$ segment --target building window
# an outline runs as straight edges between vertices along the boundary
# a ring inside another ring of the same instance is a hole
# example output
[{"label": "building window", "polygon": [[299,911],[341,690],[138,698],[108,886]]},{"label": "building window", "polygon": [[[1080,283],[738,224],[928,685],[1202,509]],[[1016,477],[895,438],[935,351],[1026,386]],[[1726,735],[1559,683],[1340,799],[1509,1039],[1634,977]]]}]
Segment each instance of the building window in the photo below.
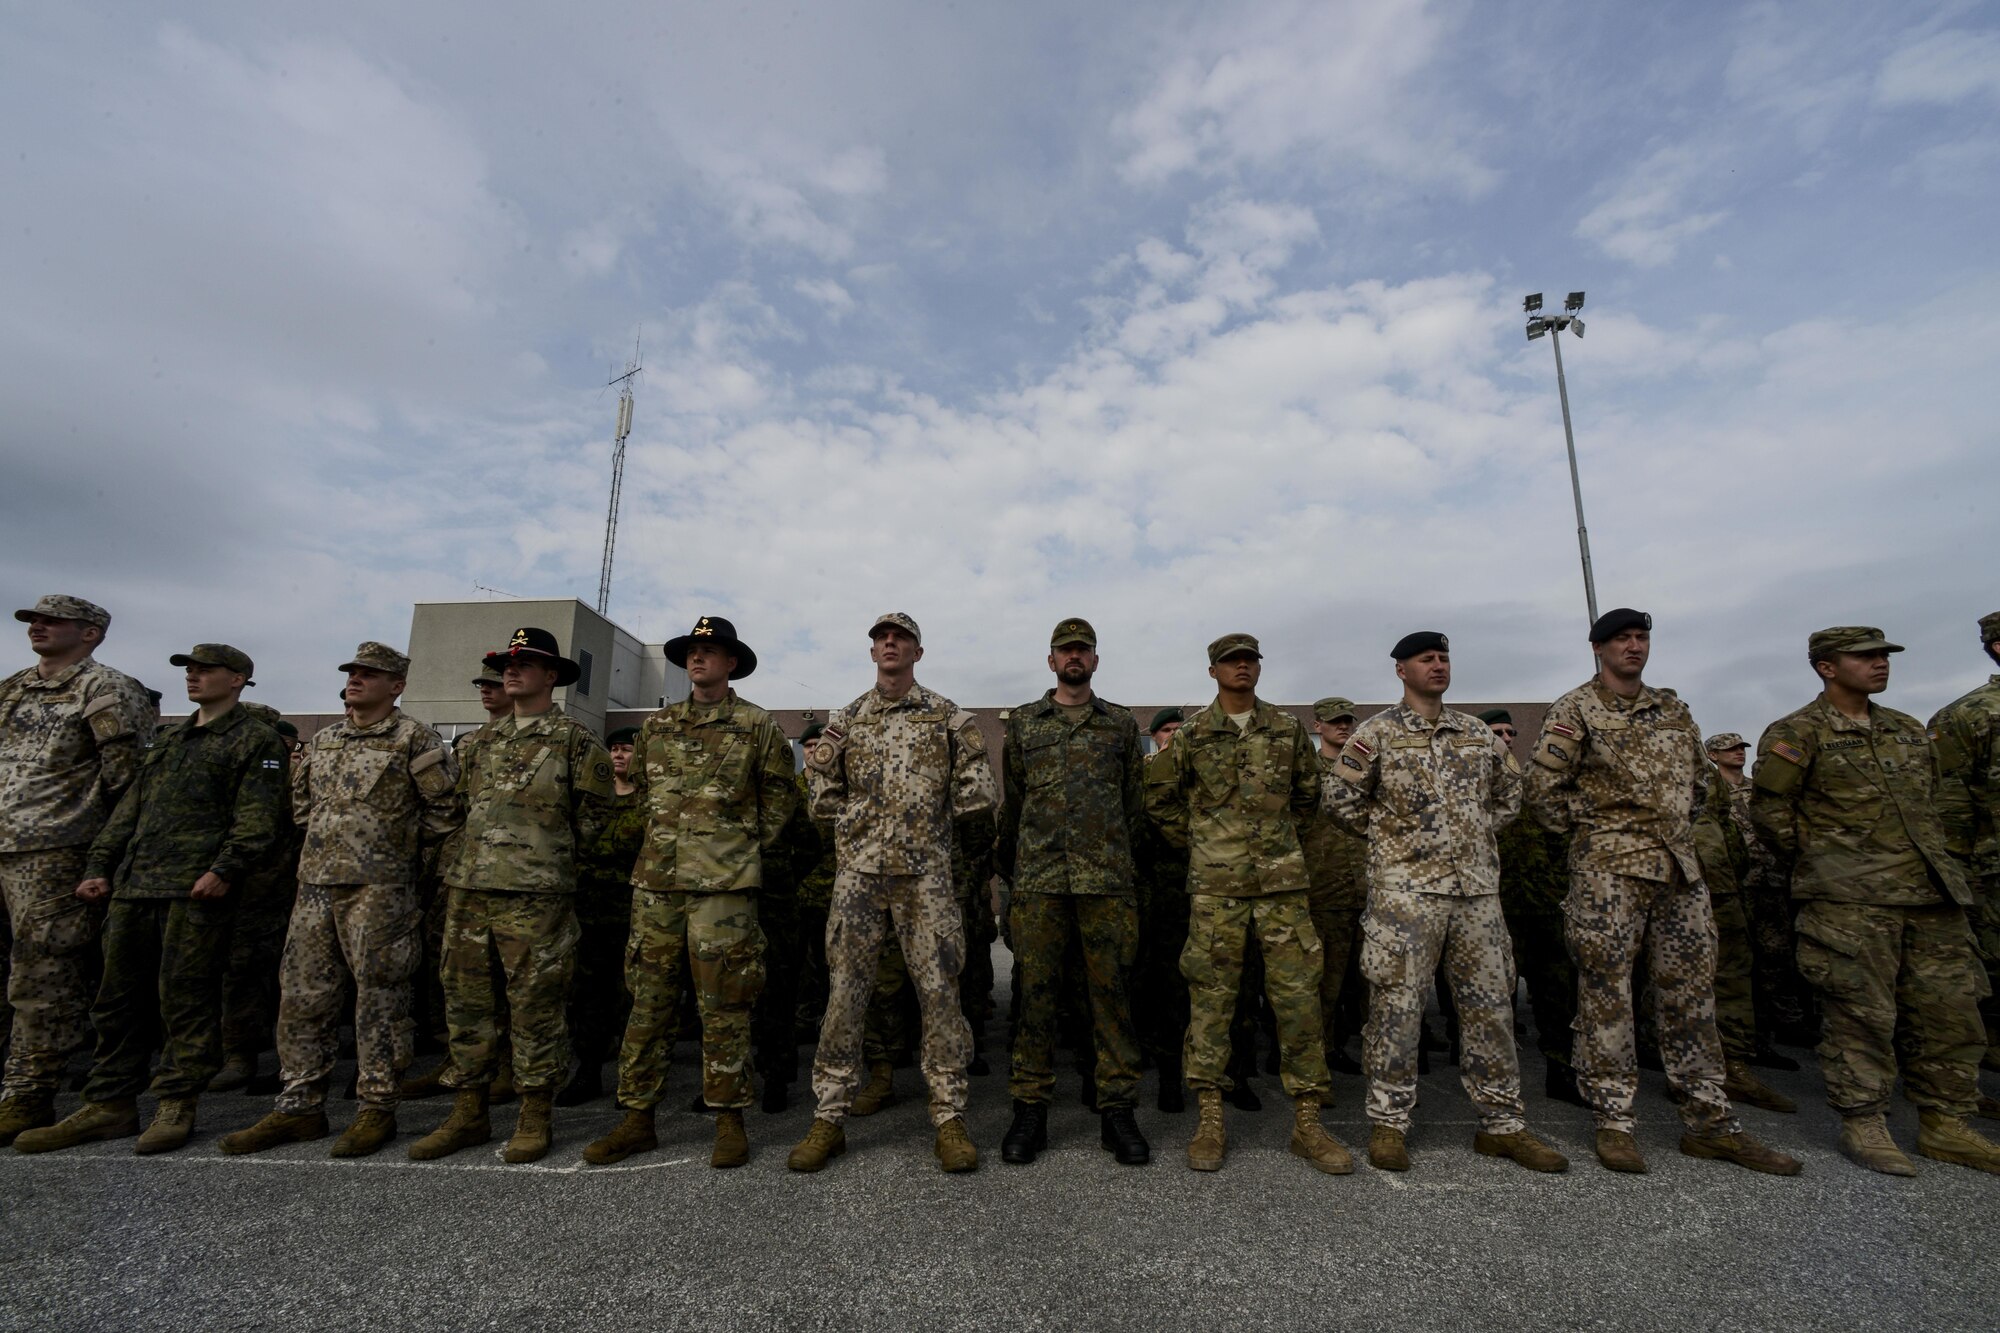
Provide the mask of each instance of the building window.
[{"label": "building window", "polygon": [[576,692],[582,696],[589,696],[591,688],[593,657],[589,651],[579,649],[577,659],[580,671],[579,678],[576,684]]}]

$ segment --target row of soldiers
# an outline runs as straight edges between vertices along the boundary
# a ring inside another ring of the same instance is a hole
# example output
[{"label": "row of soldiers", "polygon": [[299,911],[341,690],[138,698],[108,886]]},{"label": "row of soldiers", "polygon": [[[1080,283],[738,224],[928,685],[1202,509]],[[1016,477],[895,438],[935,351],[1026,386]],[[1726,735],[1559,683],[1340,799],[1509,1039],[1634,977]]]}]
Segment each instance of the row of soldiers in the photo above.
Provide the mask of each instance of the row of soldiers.
[{"label": "row of soldiers", "polygon": [[[654,1115],[690,989],[701,1024],[703,1103],[718,1114],[713,1163],[746,1162],[752,1048],[795,1054],[785,982],[799,963],[773,911],[830,831],[834,852],[822,952],[827,978],[814,1078],[815,1121],[789,1164],[815,1171],[845,1148],[844,1117],[890,1095],[870,1015],[902,976],[922,1013],[922,1062],[941,1165],[958,1172],[978,1164],[962,1115],[976,1061],[962,980],[985,900],[980,818],[999,810],[993,850],[1019,972],[1011,1088],[1016,1109],[1001,1151],[1027,1162],[1044,1145],[1060,994],[1066,974],[1085,996],[1103,1146],[1127,1164],[1150,1158],[1133,1114],[1142,1030],[1131,1020],[1136,989],[1153,1033],[1186,1015],[1178,1051],[1147,1041],[1165,1083],[1183,1073],[1201,1108],[1187,1160],[1197,1170],[1220,1167],[1247,1002],[1260,987],[1296,1113],[1291,1148],[1316,1168],[1341,1174],[1353,1158],[1319,1123],[1352,954],[1365,978],[1371,1161],[1405,1170],[1424,1009],[1435,976],[1460,1030],[1461,1074],[1482,1119],[1475,1147],[1486,1154],[1560,1171],[1568,1164],[1525,1126],[1512,1021],[1518,951],[1546,1045],[1562,989],[1547,945],[1501,910],[1503,832],[1526,802],[1539,828],[1569,838],[1563,949],[1575,970],[1574,1094],[1596,1110],[1598,1157],[1611,1170],[1644,1170],[1631,1136],[1635,965],[1651,985],[1658,1044],[1695,1155],[1791,1175],[1799,1164],[1741,1132],[1730,1094],[1776,1099],[1749,1071],[1755,1017],[1718,1033],[1716,952],[1724,871],[1746,868],[1753,842],[1788,874],[1800,901],[1798,967],[1824,1010],[1823,1061],[1846,1152],[1875,1169],[1909,1173],[1880,1115],[1895,1075],[1899,1022],[1918,1055],[1902,1071],[1922,1109],[1920,1153],[1995,1170],[1994,1148],[1967,1126],[1984,1034],[1963,1059],[1984,980],[1962,935],[1968,894],[1932,800],[1928,741],[1867,696],[1885,687],[1890,651],[1875,630],[1831,630],[1812,637],[1823,697],[1767,732],[1748,804],[1756,838],[1709,792],[1709,766],[1684,704],[1643,682],[1650,618],[1621,608],[1592,628],[1601,671],[1556,704],[1522,773],[1510,718],[1471,718],[1442,704],[1451,677],[1448,640],[1408,635],[1393,651],[1404,699],[1357,728],[1343,699],[1315,706],[1318,747],[1288,715],[1255,695],[1262,654],[1254,638],[1227,634],[1209,649],[1217,699],[1193,718],[1155,718],[1148,761],[1128,711],[1097,698],[1096,631],[1066,619],[1051,636],[1056,686],[1008,716],[1002,797],[971,716],[914,681],[922,634],[905,613],[886,613],[869,629],[877,685],[808,739],[803,803],[789,751],[771,716],[735,695],[756,656],[719,616],[665,646],[691,695],[607,751],[553,703],[553,691],[577,677],[547,632],[525,627],[487,661],[507,706],[456,753],[397,708],[408,659],[380,643],[345,663],[347,719],[315,736],[289,778],[300,840],[277,1023],[283,1090],[271,1116],[226,1138],[225,1152],[319,1138],[345,994],[352,984],[360,1109],[335,1155],[376,1152],[396,1132],[395,1111],[411,1059],[410,983],[422,953],[423,848],[433,845],[443,890],[438,970],[450,1054],[438,1080],[457,1092],[446,1123],[410,1148],[437,1158],[491,1138],[488,1108],[504,1061],[523,1108],[505,1156],[531,1162],[547,1152],[571,1040],[616,1003],[616,956],[630,1007],[617,1056],[624,1119],[584,1155],[610,1163],[657,1144]],[[198,712],[140,749],[135,685],[89,657],[110,618],[87,602],[52,597],[23,613],[42,664],[9,681],[6,806],[102,826],[80,852],[72,891],[39,846],[9,850],[17,996],[1,1130],[24,1152],[137,1133],[136,1099],[156,1045],[154,1123],[138,1150],[186,1143],[197,1097],[223,1064],[217,996],[243,885],[283,844],[286,749],[273,729],[238,706],[250,660],[226,644],[174,658]],[[83,1109],[56,1125],[51,1074],[80,1033],[74,987],[51,1008],[49,956],[31,921],[51,905],[86,939],[93,905],[107,898],[96,1056]],[[1943,714],[1944,807],[1969,859],[1989,844],[1992,707],[1970,695]],[[759,998],[784,1024],[777,1040],[753,1037]],[[629,907],[617,887],[618,847],[633,849]],[[593,855],[609,855],[601,893],[584,892]],[[1889,977],[1888,1029],[1870,987]],[[776,1056],[763,1070],[768,1091],[788,1081]],[[592,1081],[605,1050],[578,1043]]]}]

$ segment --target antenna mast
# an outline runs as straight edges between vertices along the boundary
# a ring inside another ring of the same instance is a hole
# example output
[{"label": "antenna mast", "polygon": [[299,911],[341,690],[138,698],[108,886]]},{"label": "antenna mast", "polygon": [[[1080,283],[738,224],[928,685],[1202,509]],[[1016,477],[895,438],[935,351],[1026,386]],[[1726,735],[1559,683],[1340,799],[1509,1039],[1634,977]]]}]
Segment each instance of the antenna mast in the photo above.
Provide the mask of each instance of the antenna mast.
[{"label": "antenna mast", "polygon": [[620,388],[612,461],[612,475],[596,611],[601,615],[607,615],[612,576],[613,561],[627,443],[633,419],[633,383],[641,369],[639,340],[635,337],[635,351],[624,372],[607,382],[607,387],[615,385]]}]

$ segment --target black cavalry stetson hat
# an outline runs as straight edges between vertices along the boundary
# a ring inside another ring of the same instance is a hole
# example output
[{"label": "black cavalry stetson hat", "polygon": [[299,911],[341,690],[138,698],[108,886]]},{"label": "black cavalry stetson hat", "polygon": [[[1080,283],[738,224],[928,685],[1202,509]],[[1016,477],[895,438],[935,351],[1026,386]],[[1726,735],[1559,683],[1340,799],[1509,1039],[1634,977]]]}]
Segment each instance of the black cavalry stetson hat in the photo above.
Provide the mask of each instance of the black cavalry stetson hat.
[{"label": "black cavalry stetson hat", "polygon": [[540,658],[557,669],[557,686],[573,684],[580,678],[582,668],[575,662],[562,656],[558,642],[553,634],[545,629],[525,627],[514,630],[505,648],[488,654],[482,661],[485,666],[496,671],[503,670],[511,658]]},{"label": "black cavalry stetson hat", "polygon": [[718,645],[737,658],[737,667],[729,673],[732,680],[741,679],[753,673],[757,664],[756,653],[738,638],[732,622],[722,616],[701,616],[690,632],[667,641],[663,648],[664,656],[672,665],[685,670],[687,650],[693,645],[705,643]]}]

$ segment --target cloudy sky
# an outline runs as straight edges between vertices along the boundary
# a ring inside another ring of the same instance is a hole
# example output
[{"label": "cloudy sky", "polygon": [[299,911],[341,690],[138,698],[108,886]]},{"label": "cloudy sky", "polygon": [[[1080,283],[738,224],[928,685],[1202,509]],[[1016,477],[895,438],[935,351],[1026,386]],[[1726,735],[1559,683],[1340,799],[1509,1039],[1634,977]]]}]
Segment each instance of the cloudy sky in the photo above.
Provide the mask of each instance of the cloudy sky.
[{"label": "cloudy sky", "polygon": [[826,706],[867,687],[864,631],[876,611],[905,608],[926,628],[925,680],[967,704],[1012,703],[1042,690],[1048,627],[1079,613],[1103,636],[1102,693],[1135,701],[1207,697],[1204,644],[1238,628],[1264,639],[1267,697],[1390,696],[1389,644],[1414,627],[1453,635],[1460,698],[1549,698],[1586,675],[1585,615],[1550,343],[1522,337],[1522,294],[1587,289],[1587,338],[1564,343],[1601,602],[1656,614],[1655,681],[1678,686],[1708,729],[1756,730],[1813,692],[1802,644],[1821,624],[1878,623],[1908,645],[1887,701],[1923,715],[1984,676],[1972,621],[2000,604],[1989,522],[2000,487],[1992,376],[2000,357],[2000,17],[1981,4],[1772,3],[1641,7],[1587,3],[937,4],[213,4],[154,11],[91,3],[8,7],[1,51],[0,564],[17,606],[54,589],[100,600],[118,617],[103,659],[171,687],[168,652],[222,638],[256,655],[264,701],[314,712],[356,639],[407,640],[411,602],[507,594],[595,599],[615,399],[602,385],[644,337],[611,614],[653,642],[712,612],[733,617],[765,661],[746,694],[770,706]]}]

